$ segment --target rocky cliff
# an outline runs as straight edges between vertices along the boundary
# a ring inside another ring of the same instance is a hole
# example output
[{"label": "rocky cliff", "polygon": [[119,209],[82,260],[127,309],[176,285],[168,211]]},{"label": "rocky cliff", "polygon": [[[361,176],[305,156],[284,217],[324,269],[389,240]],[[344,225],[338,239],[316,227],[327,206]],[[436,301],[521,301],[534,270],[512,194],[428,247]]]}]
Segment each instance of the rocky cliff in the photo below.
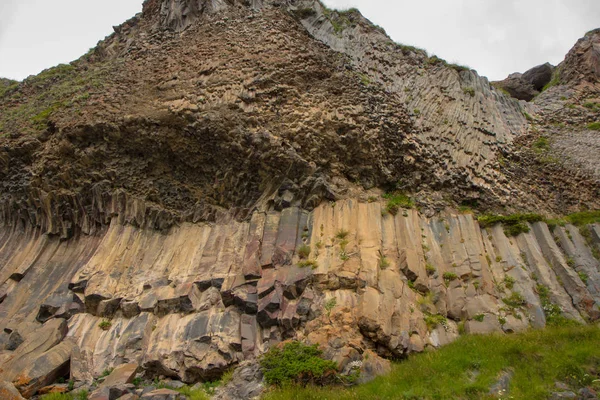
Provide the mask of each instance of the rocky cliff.
[{"label": "rocky cliff", "polygon": [[[314,1],[187,1],[147,0],[142,11],[75,63],[47,70],[20,83],[7,82],[0,93],[0,301],[2,380],[12,381],[26,398],[60,377],[68,376],[79,385],[88,385],[106,369],[127,363],[149,378],[166,376],[192,383],[214,379],[244,360],[251,360],[276,343],[289,338],[319,344],[343,371],[350,362],[363,360],[365,367],[385,370],[386,360],[446,344],[462,333],[512,332],[545,325],[547,319],[566,318],[584,323],[600,317],[600,225],[547,224],[540,218],[527,218],[519,232],[505,231],[500,224],[480,225],[474,215],[457,213],[459,204],[494,212],[537,211],[549,216],[600,207],[599,143],[595,124],[600,107],[597,52],[600,31],[589,32],[558,67],[559,79],[529,103],[511,98],[472,71],[429,56],[421,50],[395,43],[356,11],[335,12]],[[413,197],[419,209],[398,210],[380,196],[386,191]]]}]

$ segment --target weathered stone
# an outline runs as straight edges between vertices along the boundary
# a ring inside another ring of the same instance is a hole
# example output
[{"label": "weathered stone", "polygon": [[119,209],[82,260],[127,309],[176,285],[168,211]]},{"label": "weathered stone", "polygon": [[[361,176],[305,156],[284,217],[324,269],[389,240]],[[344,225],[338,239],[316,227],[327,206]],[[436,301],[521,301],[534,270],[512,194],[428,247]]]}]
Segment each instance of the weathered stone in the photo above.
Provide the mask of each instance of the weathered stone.
[{"label": "weathered stone", "polygon": [[60,377],[69,374],[69,364],[72,350],[75,345],[72,341],[67,340],[50,349],[33,360],[32,364],[19,373],[13,381],[17,388],[25,398],[29,398],[38,392],[38,390],[56,381]]},{"label": "weathered stone", "polygon": [[19,392],[12,383],[4,381],[0,381],[0,398],[4,400],[22,400],[24,399]]},{"label": "weathered stone", "polygon": [[131,363],[127,364],[122,364],[114,368],[112,372],[108,375],[100,387],[113,387],[128,384],[132,382],[135,377],[137,371],[139,367],[137,363]]}]

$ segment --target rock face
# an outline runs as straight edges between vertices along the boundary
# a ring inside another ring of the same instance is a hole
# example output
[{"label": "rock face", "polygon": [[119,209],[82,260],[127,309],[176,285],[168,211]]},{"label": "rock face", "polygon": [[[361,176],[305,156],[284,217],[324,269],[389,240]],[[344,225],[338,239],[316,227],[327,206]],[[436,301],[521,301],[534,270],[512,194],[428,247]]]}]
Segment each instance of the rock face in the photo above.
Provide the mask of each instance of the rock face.
[{"label": "rock face", "polygon": [[[544,223],[534,223],[529,233],[508,238],[500,225],[482,230],[470,214],[425,218],[414,210],[382,215],[383,203],[349,200],[323,204],[310,213],[292,207],[279,212],[255,213],[249,222],[230,221],[207,225],[185,224],[163,233],[114,223],[101,235],[60,241],[47,235],[44,242],[34,232],[5,227],[2,231],[2,278],[9,290],[0,308],[4,329],[0,341],[8,344],[9,332],[19,331],[26,340],[14,350],[2,353],[11,360],[2,379],[14,381],[27,398],[47,377],[68,375],[70,365],[72,378],[86,380],[83,368],[95,377],[109,367],[118,367],[105,382],[125,376],[118,382],[129,383],[138,366],[150,376],[165,375],[189,383],[215,379],[232,366],[254,358],[273,344],[289,337],[321,345],[327,357],[339,363],[341,370],[354,361],[362,361],[365,377],[387,370],[383,357],[399,357],[450,342],[459,335],[459,324],[469,333],[512,332],[545,325],[544,307],[551,303],[559,307],[565,317],[579,321],[598,319],[600,277],[598,260],[591,255],[592,249],[574,226],[557,227],[552,234]],[[68,298],[78,297],[83,307],[74,315],[56,314],[42,323],[35,316],[62,286]],[[18,269],[26,271],[17,283],[13,278]],[[549,298],[540,297],[541,287],[548,288]],[[581,280],[580,271],[586,271],[586,283]],[[573,265],[570,255],[578,255]],[[242,384],[236,390],[247,390]],[[47,277],[54,270],[53,280]]]},{"label": "rock face", "polygon": [[537,66],[522,74],[516,73],[509,75],[509,77],[502,81],[494,82],[494,85],[506,91],[513,97],[520,100],[530,101],[541,92],[544,87],[552,80],[555,67],[548,63]]},{"label": "rock face", "polygon": [[[594,78],[600,32],[591,32],[575,46],[559,69],[559,83],[525,105],[502,94],[474,72],[393,42],[356,11],[335,12],[312,0],[292,1],[147,0],[141,12],[76,63],[46,71],[0,93],[0,349],[0,390],[29,397],[61,377],[86,386],[111,367],[115,369],[91,395],[99,399],[132,396],[130,383],[136,373],[193,383],[217,379],[233,366],[242,365],[221,398],[244,398],[258,395],[262,389],[256,358],[271,346],[289,338],[318,344],[343,372],[360,366],[362,382],[389,370],[389,360],[449,343],[463,332],[478,334],[545,327],[547,310],[582,323],[600,318],[599,225],[557,227],[552,231],[542,221],[528,226],[529,232],[509,238],[500,226],[482,229],[472,215],[452,211],[460,203],[491,210],[566,211],[600,206],[600,185],[593,129],[569,137],[586,145],[573,146],[557,123],[558,116],[576,124],[593,122],[595,106],[557,108],[563,97],[583,102],[600,93]],[[409,192],[421,208],[390,214],[380,196],[385,188]],[[553,73],[545,64],[515,78],[539,91]],[[141,398],[177,398],[179,394],[160,389]],[[578,63],[583,63],[582,75],[573,75]],[[565,162],[552,161],[561,153]]]}]

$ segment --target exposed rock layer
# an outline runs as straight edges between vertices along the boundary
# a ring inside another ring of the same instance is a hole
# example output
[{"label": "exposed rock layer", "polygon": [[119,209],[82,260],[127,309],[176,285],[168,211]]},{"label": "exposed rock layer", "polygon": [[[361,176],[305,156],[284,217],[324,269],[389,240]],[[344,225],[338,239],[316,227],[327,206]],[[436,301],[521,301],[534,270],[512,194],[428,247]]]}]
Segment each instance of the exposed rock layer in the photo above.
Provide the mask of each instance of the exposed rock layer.
[{"label": "exposed rock layer", "polygon": [[[532,224],[530,233],[507,238],[500,225],[482,230],[471,215],[448,215],[428,220],[414,211],[382,216],[382,204],[348,200],[317,207],[311,214],[292,207],[279,212],[255,213],[249,222],[232,221],[208,225],[186,224],[163,233],[119,224],[116,218],[104,233],[61,241],[33,230],[5,227],[1,230],[2,266],[0,274],[4,296],[0,308],[0,320],[5,328],[0,340],[5,349],[15,331],[26,340],[14,349],[2,351],[5,366],[1,378],[21,382],[22,393],[29,394],[64,364],[69,359],[73,379],[89,380],[107,368],[125,363],[138,363],[149,376],[167,375],[190,383],[217,378],[233,365],[257,356],[270,345],[290,337],[320,344],[328,357],[340,363],[340,368],[370,352],[372,356],[397,357],[449,342],[457,338],[460,324],[469,333],[512,332],[545,325],[545,301],[557,305],[567,318],[582,322],[599,318],[600,290],[599,262],[577,228],[569,225],[550,231],[544,223]],[[550,291],[549,298],[539,298],[541,284]],[[315,268],[298,266],[308,259]],[[509,303],[518,295],[518,304]],[[45,366],[41,373],[35,365]],[[600,232],[600,225],[590,229]]]}]

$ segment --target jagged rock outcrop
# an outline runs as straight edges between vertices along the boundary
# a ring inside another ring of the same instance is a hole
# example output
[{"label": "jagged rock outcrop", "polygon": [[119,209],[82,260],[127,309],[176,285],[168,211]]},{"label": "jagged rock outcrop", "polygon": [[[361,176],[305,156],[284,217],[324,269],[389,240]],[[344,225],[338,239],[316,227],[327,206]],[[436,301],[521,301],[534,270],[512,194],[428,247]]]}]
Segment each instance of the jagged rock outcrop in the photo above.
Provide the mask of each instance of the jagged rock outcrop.
[{"label": "jagged rock outcrop", "polygon": [[[68,377],[84,387],[109,368],[118,367],[97,390],[98,399],[132,392],[130,382],[137,372],[149,378],[163,376],[191,383],[216,379],[233,366],[242,364],[239,381],[259,379],[255,359],[271,346],[289,338],[317,344],[344,371],[359,362],[363,381],[389,369],[388,360],[449,343],[463,333],[511,332],[544,327],[549,312],[582,323],[600,318],[600,226],[595,223],[581,232],[572,224],[551,229],[542,221],[527,225],[529,232],[509,237],[500,225],[482,229],[473,215],[454,212],[459,203],[502,211],[532,209],[549,214],[599,206],[598,137],[587,125],[597,119],[587,102],[600,93],[595,77],[599,31],[588,33],[560,65],[558,83],[526,104],[504,95],[477,73],[392,41],[356,11],[332,12],[317,1],[147,0],[142,13],[116,28],[115,32],[79,61],[43,72],[0,93],[0,321],[0,381],[9,381],[0,390],[12,391],[11,383],[27,398],[57,378]],[[381,195],[386,188],[410,193],[420,208],[390,214]],[[538,92],[548,78],[548,65],[522,75]],[[229,388],[240,396],[261,391],[260,385]],[[561,120],[573,127],[569,137],[556,122]],[[582,105],[562,108],[563,97]],[[586,64],[576,76],[577,63]]]},{"label": "jagged rock outcrop", "polygon": [[551,82],[554,73],[555,67],[548,63],[544,63],[529,70],[522,74],[520,73],[514,73],[504,80],[495,82],[493,84],[507,92],[513,97],[520,100],[530,101],[541,92],[544,87]]}]

